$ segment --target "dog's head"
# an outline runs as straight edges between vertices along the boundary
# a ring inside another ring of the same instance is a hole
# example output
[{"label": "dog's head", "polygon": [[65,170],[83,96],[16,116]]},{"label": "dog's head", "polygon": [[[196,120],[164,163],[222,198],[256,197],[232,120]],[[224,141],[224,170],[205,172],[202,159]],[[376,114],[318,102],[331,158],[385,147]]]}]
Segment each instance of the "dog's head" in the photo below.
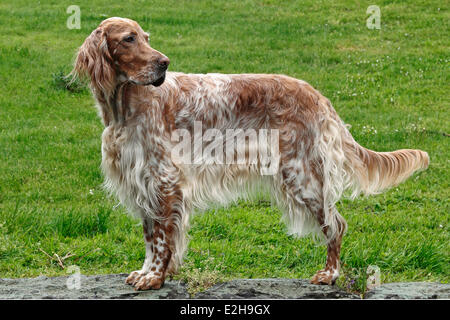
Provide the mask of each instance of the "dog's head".
[{"label": "dog's head", "polygon": [[105,20],[88,36],[79,50],[76,59],[73,74],[80,76],[89,76],[93,88],[106,92],[112,92],[119,81],[122,82],[128,81],[140,85],[147,85],[160,86],[164,81],[166,71],[170,62],[165,55],[150,47],[149,42],[149,37],[135,21],[128,19],[114,17]]}]

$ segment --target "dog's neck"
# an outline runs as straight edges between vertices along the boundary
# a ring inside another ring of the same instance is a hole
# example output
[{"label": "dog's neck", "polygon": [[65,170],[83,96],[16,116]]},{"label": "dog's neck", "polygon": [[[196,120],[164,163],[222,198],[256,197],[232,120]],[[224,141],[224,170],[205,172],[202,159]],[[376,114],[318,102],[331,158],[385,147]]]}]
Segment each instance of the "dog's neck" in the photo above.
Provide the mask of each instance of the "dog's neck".
[{"label": "dog's neck", "polygon": [[114,91],[114,93],[109,99],[108,104],[113,116],[114,122],[123,125],[125,121],[125,114],[124,110],[127,102],[124,98],[126,94],[126,90],[127,84],[126,82],[122,83],[119,83],[116,87]]},{"label": "dog's neck", "polygon": [[[93,95],[97,101],[97,106],[100,116],[105,127],[113,126],[116,127],[123,127],[129,125],[131,120],[144,113],[144,112],[156,121],[151,121],[154,125],[154,132],[158,132],[162,135],[167,130],[174,128],[174,124],[169,124],[164,116],[164,103],[161,95],[154,92],[153,88],[148,89],[144,86],[134,84],[128,81],[117,81],[114,88],[108,91],[102,90],[99,88],[92,88]],[[136,101],[141,101],[145,99],[146,103],[136,103]],[[137,100],[135,95],[143,95]],[[144,105],[153,106],[150,108],[145,108]]]},{"label": "dog's neck", "polygon": [[127,92],[132,84],[128,82],[121,81],[117,81],[117,82],[113,90],[107,92],[98,88],[94,88],[93,91],[94,97],[96,98],[99,108],[99,112],[105,126],[106,127],[112,125],[124,125],[125,123],[127,112],[127,105],[129,102],[127,98]]}]

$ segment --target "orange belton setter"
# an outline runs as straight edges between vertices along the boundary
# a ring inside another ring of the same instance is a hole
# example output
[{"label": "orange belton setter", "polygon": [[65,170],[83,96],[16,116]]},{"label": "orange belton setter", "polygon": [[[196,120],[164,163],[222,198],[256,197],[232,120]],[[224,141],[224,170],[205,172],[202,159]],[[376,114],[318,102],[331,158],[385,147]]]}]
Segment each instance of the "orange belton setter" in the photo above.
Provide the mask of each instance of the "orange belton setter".
[{"label": "orange belton setter", "polygon": [[[392,152],[377,152],[366,149],[356,142],[328,100],[306,82],[282,75],[248,74],[188,74],[168,72],[169,58],[150,47],[148,35],[135,21],[121,18],[105,19],[91,34],[80,47],[72,74],[76,76],[87,76],[105,127],[102,137],[102,168],[106,178],[105,185],[133,214],[142,219],[147,256],[141,270],[132,272],[126,281],[138,290],[157,289],[163,285],[167,275],[176,271],[182,261],[187,244],[186,234],[191,212],[198,208],[203,209],[211,202],[225,204],[238,198],[258,192],[256,186],[268,187],[273,198],[282,211],[290,233],[300,236],[311,234],[328,245],[328,254],[325,268],[317,272],[310,282],[317,284],[333,284],[339,274],[341,241],[347,225],[334,206],[346,189],[353,189],[353,197],[360,193],[373,194],[402,182],[417,170],[427,168],[429,161],[428,153],[418,150],[400,150]],[[175,132],[193,133],[195,124],[200,122],[203,129],[214,130],[215,136],[230,129],[251,131],[272,130],[277,132],[277,156],[269,161],[279,169],[271,175],[261,174],[263,158],[259,157],[250,161],[250,151],[266,152],[267,145],[244,145],[244,161],[222,163],[215,158],[236,135],[211,141],[212,136],[200,140],[204,150],[213,148],[216,152],[193,154],[198,161],[175,161],[172,154],[178,143],[173,137]]]}]

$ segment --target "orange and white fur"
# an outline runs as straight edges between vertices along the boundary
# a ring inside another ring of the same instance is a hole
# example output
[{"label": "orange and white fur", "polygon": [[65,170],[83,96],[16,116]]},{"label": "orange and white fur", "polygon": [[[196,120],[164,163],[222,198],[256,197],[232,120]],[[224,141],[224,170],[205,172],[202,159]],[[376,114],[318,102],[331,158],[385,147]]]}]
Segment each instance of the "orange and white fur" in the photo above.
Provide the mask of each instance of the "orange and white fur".
[{"label": "orange and white fur", "polygon": [[[254,74],[190,74],[167,72],[169,58],[149,46],[148,36],[135,21],[122,18],[110,18],[103,21],[85,41],[79,50],[72,75],[87,76],[105,128],[102,137],[102,168],[106,179],[105,185],[133,215],[142,220],[146,250],[146,257],[142,269],[131,273],[126,281],[138,290],[157,289],[163,285],[167,275],[176,271],[182,262],[187,245],[186,235],[191,214],[194,210],[202,210],[212,203],[223,205],[242,197],[248,198],[258,193],[261,187],[267,191],[281,210],[290,234],[301,236],[310,235],[325,242],[328,247],[326,266],[313,277],[311,282],[317,284],[333,284],[339,275],[341,239],[348,225],[334,206],[345,190],[350,189],[354,197],[360,193],[373,194],[402,182],[417,170],[427,168],[429,160],[427,153],[419,150],[400,150],[392,152],[377,152],[366,149],[356,142],[328,100],[306,82],[282,75]],[[279,156],[277,160],[278,171],[271,175],[261,175],[261,162],[251,162],[222,164],[207,160],[196,164],[174,162],[171,152],[175,146],[171,135],[180,129],[193,133],[195,122],[200,122],[205,130],[213,128],[222,132],[228,129],[277,130]]]}]

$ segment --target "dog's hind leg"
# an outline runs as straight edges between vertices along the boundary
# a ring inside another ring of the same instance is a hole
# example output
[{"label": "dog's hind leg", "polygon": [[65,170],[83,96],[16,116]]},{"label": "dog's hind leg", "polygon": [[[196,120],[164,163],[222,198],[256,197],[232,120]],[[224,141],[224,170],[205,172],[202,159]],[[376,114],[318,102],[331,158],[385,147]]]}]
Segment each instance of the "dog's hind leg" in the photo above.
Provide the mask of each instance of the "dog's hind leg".
[{"label": "dog's hind leg", "polygon": [[324,269],[318,271],[311,280],[311,283],[316,284],[326,284],[330,285],[334,284],[339,275],[340,269],[340,254],[342,238],[346,228],[346,222],[340,215],[335,208],[332,209],[333,213],[330,213],[335,216],[334,220],[334,227],[337,231],[330,233],[330,226],[325,224],[324,209],[310,201],[305,199],[308,208],[317,218],[327,242],[327,256],[326,265]]},{"label": "dog's hind leg", "polygon": [[300,161],[291,161],[289,166],[284,166],[281,170],[281,196],[284,214],[284,220],[286,220],[290,234],[294,234],[300,236],[306,236],[310,234],[314,237],[320,239],[325,240],[327,244],[327,259],[325,268],[321,270],[312,278],[311,282],[315,284],[333,284],[339,275],[340,264],[339,260],[342,237],[346,229],[346,223],[342,216],[339,214],[334,206],[327,210],[325,206],[322,171],[317,169],[319,163],[312,161]]},{"label": "dog's hind leg", "polygon": [[327,245],[327,256],[326,265],[324,269],[318,271],[315,276],[311,279],[311,283],[316,284],[326,284],[330,285],[334,284],[339,275],[340,269],[340,254],[342,238],[347,228],[347,224],[345,220],[339,213],[336,208],[334,203],[327,203],[327,199],[331,198],[326,192],[333,192],[326,186],[324,176],[324,169],[319,169],[322,164],[321,162],[313,162],[310,167],[311,169],[311,184],[315,190],[314,192],[305,192],[303,195],[303,201],[310,212],[318,222]]}]

